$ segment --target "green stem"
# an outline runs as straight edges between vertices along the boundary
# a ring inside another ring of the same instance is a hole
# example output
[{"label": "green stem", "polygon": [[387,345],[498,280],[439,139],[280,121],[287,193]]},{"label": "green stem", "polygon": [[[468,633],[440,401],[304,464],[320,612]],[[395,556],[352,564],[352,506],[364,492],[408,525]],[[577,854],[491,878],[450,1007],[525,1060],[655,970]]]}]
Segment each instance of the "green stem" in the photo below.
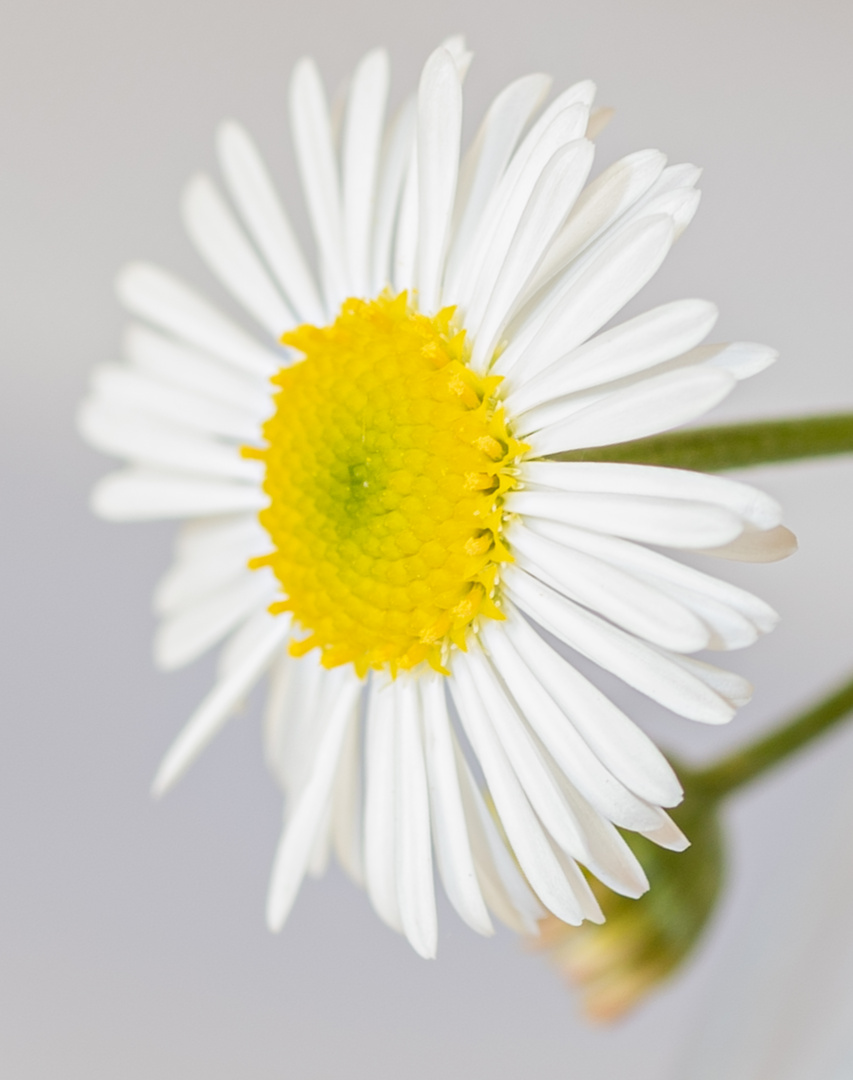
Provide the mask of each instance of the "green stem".
[{"label": "green stem", "polygon": [[716,764],[693,774],[686,780],[711,798],[720,798],[745,785],[782,761],[847,717],[853,710],[853,679],[838,690],[767,736],[737,751]]},{"label": "green stem", "polygon": [[556,460],[575,461],[625,462],[667,466],[709,472],[853,452],[853,413],[764,421],[666,433],[615,445],[569,452],[553,455]]}]

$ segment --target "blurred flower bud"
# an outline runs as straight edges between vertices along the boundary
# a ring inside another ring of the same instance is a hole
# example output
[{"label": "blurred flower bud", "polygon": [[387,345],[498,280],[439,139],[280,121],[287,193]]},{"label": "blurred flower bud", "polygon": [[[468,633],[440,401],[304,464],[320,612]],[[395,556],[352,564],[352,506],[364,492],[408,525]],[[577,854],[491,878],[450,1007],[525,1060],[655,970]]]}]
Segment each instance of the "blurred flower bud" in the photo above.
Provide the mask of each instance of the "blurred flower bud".
[{"label": "blurred flower bud", "polygon": [[581,992],[584,1011],[592,1020],[613,1021],[637,1005],[653,988],[678,968],[694,949],[714,909],[724,875],[724,847],[716,799],[687,778],[684,802],[670,815],[692,842],[690,848],[680,853],[658,847],[638,834],[626,833],[626,839],[647,873],[651,889],[638,900],[626,899],[595,880],[589,881],[607,919],[603,925],[588,923],[573,928],[551,915],[540,921],[540,937],[533,946],[547,951],[555,964]]}]

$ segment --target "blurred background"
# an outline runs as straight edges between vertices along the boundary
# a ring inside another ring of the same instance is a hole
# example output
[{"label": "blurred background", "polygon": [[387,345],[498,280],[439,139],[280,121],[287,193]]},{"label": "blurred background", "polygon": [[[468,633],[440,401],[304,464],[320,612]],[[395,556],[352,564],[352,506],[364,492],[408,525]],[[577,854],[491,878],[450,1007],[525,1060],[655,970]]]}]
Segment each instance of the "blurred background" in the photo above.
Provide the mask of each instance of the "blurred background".
[{"label": "blurred background", "polygon": [[[730,877],[725,899],[690,966],[635,1014],[612,1028],[590,1028],[555,971],[507,932],[479,940],[443,905],[438,961],[423,962],[372,914],[367,899],[337,872],[307,884],[281,937],[266,932],[262,905],[280,821],[279,795],[262,767],[256,701],[225,732],[171,797],[154,806],[147,790],[159,757],[210,682],[209,661],[167,678],[150,662],[150,594],[169,557],[171,526],[107,526],[89,516],[87,491],[109,463],[79,443],[72,420],[92,364],[115,359],[123,320],[111,290],[115,273],[127,258],[149,258],[175,270],[228,306],[181,233],[177,207],[181,186],[197,168],[213,169],[212,135],[221,117],[236,116],[256,135],[299,224],[302,210],[287,134],[286,89],[291,66],[305,52],[316,56],[332,96],[365,50],[382,43],[392,51],[394,99],[413,88],[424,57],[448,33],[464,31],[476,56],[465,86],[468,138],[493,94],[527,71],[551,71],[557,89],[588,76],[617,115],[599,142],[597,169],[632,150],[653,147],[705,167],[701,212],[632,311],[686,295],[714,299],[722,313],[713,338],[767,341],[782,352],[778,366],[739,389],[714,420],[853,409],[850,316],[853,228],[850,210],[853,10],[845,0],[524,0],[402,0],[144,0],[6,0],[0,46],[0,280],[2,284],[2,620],[5,697],[0,744],[0,1074],[20,1080],[189,1080],[454,1077],[667,1080],[742,1076],[733,1063],[713,1069],[714,1054],[775,1036],[783,1012],[752,1009],[788,984],[839,1000],[820,957],[832,964],[851,945],[849,801],[840,803],[853,763],[853,724],[742,794],[728,809]],[[784,623],[769,639],[729,660],[756,684],[756,697],[727,730],[699,728],[612,689],[661,743],[692,763],[711,759],[774,724],[853,670],[853,458],[743,473],[783,500],[802,551],[785,564],[720,569],[777,606]],[[791,1007],[785,1031],[820,1026]],[[771,1072],[743,1071],[744,1077],[782,1076],[792,1052]]]}]

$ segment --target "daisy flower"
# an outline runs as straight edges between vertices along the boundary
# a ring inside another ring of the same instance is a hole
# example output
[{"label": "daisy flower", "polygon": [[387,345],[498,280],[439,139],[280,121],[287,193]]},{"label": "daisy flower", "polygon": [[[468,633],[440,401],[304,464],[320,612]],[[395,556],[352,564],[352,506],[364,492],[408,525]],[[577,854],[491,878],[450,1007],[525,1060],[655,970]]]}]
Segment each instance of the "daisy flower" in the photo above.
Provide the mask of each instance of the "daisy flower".
[{"label": "daisy flower", "polygon": [[747,682],[688,654],[747,646],[777,621],[766,603],[656,550],[685,550],[750,561],[780,558],[793,547],[774,500],[739,482],[685,471],[628,464],[555,460],[555,455],[634,439],[695,420],[775,357],[756,344],[701,345],[716,320],[712,303],[683,299],[603,329],[653,275],[696,209],[698,170],[648,150],[621,159],[590,182],[594,135],[607,113],[592,110],[594,84],[577,82],[544,106],[551,80],[537,73],[514,81],[494,99],[470,148],[460,157],[463,80],[471,55],[453,38],[428,57],[416,93],[386,122],[389,68],[385,51],[370,52],[355,69],[339,123],[333,121],[313,62],[298,63],[290,85],[290,127],[317,254],[313,275],[252,139],[233,121],[221,125],[216,146],[227,196],[205,175],[190,180],[182,207],[187,231],[208,267],[267,336],[261,341],[176,277],[150,264],[132,264],[118,278],[119,297],[133,316],[121,362],[98,369],[79,423],[89,442],[130,462],[96,485],[95,511],[110,520],[184,519],[172,566],[156,590],[158,663],[175,669],[222,643],[216,682],[165,756],[153,788],[160,795],[177,780],[266,672],[270,680],[264,727],[265,757],[285,796],[284,825],[268,893],[268,924],[281,927],[306,873],[321,873],[332,849],[379,913],[424,956],[434,956],[437,936],[433,859],[452,906],[473,929],[490,934],[493,916],[530,933],[546,910],[572,925],[603,916],[580,865],[616,891],[635,898],[647,888],[646,876],[616,826],[679,849],[687,842],[664,811],[682,798],[678,779],[650,739],[555,647],[554,639],[680,716],[706,723],[725,723],[750,693]]}]

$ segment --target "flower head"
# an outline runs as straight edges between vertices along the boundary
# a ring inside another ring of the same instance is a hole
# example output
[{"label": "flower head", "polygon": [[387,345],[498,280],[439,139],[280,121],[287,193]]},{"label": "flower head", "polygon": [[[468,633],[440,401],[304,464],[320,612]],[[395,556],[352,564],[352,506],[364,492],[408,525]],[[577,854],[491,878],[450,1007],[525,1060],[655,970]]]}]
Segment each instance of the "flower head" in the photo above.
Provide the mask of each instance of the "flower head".
[{"label": "flower head", "polygon": [[517,485],[515,464],[525,447],[508,433],[502,410],[494,398],[500,377],[477,376],[466,364],[465,333],[451,328],[452,308],[431,317],[410,310],[406,292],[397,297],[347,301],[333,324],[322,331],[310,326],[285,335],[283,341],[302,352],[304,360],[282,370],[274,379],[276,411],[263,427],[266,449],[246,451],[265,462],[265,488],[271,504],[259,515],[274,550],[253,564],[271,566],[287,598],[272,609],[291,612],[307,634],[294,651],[305,654],[317,646],[324,666],[352,663],[361,676],[371,669],[410,670],[426,662],[444,675],[451,646],[465,649],[468,631],[476,617],[504,617],[492,601],[500,562],[510,558],[502,539],[501,497]]},{"label": "flower head", "polygon": [[[316,248],[317,277],[310,271],[260,155],[241,126],[225,123],[216,144],[230,204],[207,176],[190,181],[184,201],[185,224],[204,261],[268,336],[264,344],[190,288],[157,266],[134,264],[119,277],[119,296],[134,316],[123,363],[100,369],[80,420],[87,439],[131,463],[95,488],[95,510],[111,519],[184,518],[173,566],[157,589],[157,660],[172,669],[224,642],[216,683],[170,749],[154,783],[159,794],[176,781],[264,673],[271,674],[264,738],[269,765],[285,793],[286,813],[267,904],[270,926],[282,926],[306,871],[322,869],[332,847],[381,915],[428,957],[436,948],[433,856],[450,902],[474,930],[491,932],[490,914],[530,932],[546,909],[568,924],[603,917],[580,866],[624,896],[640,896],[648,879],[616,825],[678,849],[686,840],[664,811],[682,798],[677,777],[649,739],[546,638],[545,632],[658,703],[694,721],[724,723],[750,694],[747,682],[687,654],[745,646],[777,622],[771,608],[754,597],[653,549],[683,549],[728,558],[775,559],[792,550],[775,501],[742,483],[685,471],[554,457],[639,438],[696,419],[775,357],[757,344],[701,345],[716,319],[713,304],[688,298],[604,329],[655,272],[696,209],[698,171],[649,150],[620,160],[591,181],[594,86],[581,81],[543,105],[551,81],[538,74],[519,79],[498,95],[461,159],[462,82],[471,56],[453,39],[429,56],[416,95],[386,124],[389,69],[384,51],[369,53],[353,74],[338,147],[319,76],[310,60],[297,65],[291,83],[291,128]],[[501,827],[496,826],[472,769],[481,769]]]}]

